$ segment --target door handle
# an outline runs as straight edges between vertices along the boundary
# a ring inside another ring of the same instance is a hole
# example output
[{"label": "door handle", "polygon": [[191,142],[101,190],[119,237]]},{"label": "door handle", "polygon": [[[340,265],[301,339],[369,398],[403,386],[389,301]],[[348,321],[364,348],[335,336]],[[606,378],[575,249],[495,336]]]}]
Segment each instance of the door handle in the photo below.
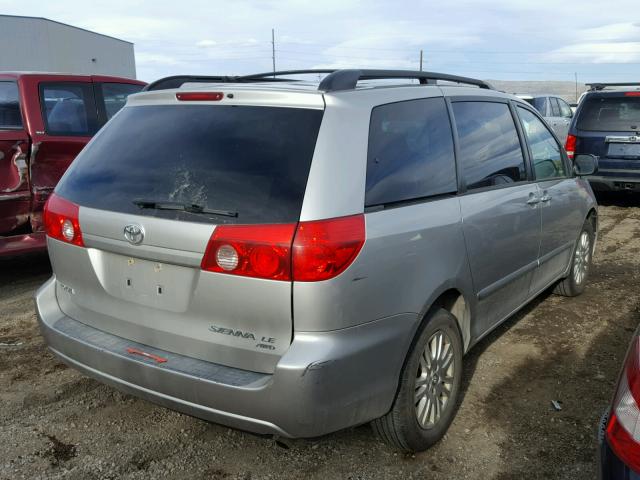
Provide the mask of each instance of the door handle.
[{"label": "door handle", "polygon": [[540,201],[545,203],[550,201],[552,198],[552,196],[548,194],[549,193],[545,191],[544,190],[543,195],[540,199]]},{"label": "door handle", "polygon": [[535,205],[539,203],[540,203],[541,199],[538,196],[533,193],[529,193],[529,198],[526,203],[529,205]]}]

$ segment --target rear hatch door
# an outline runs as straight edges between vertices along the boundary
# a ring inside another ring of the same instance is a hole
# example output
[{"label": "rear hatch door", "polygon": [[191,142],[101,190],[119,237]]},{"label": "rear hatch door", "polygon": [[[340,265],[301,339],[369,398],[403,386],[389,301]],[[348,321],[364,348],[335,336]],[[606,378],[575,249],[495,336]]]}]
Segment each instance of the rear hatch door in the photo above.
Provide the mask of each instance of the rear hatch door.
[{"label": "rear hatch door", "polygon": [[635,177],[640,176],[640,97],[634,94],[638,92],[608,92],[588,96],[580,109],[576,124],[577,134],[576,153],[586,153],[593,154],[599,157],[599,174],[604,176]]},{"label": "rear hatch door", "polygon": [[[269,373],[292,341],[291,282],[204,271],[200,266],[212,233],[221,225],[295,224],[299,219],[305,188],[323,112],[322,97],[315,95],[312,105],[247,105],[237,101],[177,102],[173,92],[153,92],[121,110],[78,157],[55,191],[58,195],[80,206],[80,225],[86,249],[48,240],[57,281],[59,302],[64,312],[78,321],[131,340],[165,350],[234,367]],[[150,96],[164,101],[146,101]]]}]

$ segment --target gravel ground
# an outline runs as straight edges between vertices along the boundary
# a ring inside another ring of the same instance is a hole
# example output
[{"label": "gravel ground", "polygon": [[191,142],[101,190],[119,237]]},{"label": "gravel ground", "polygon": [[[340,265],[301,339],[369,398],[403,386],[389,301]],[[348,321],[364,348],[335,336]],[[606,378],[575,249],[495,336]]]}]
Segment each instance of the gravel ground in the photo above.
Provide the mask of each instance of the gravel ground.
[{"label": "gravel ground", "polygon": [[[621,362],[635,326],[640,322],[640,197],[602,197],[600,241],[590,282],[584,295],[571,299],[545,294],[481,342],[465,358],[464,396],[457,416],[445,439],[429,451],[415,455],[400,455],[377,441],[367,425],[313,440],[279,441],[229,429],[170,411],[113,390],[67,368],[48,353],[38,332],[32,299],[35,290],[51,273],[46,255],[0,260],[0,479],[100,479],[199,478],[203,479],[320,478],[372,479],[377,478],[484,479],[539,478],[570,479],[595,477],[595,438],[598,419],[610,400]],[[562,411],[553,410],[551,400],[561,401]]]}]

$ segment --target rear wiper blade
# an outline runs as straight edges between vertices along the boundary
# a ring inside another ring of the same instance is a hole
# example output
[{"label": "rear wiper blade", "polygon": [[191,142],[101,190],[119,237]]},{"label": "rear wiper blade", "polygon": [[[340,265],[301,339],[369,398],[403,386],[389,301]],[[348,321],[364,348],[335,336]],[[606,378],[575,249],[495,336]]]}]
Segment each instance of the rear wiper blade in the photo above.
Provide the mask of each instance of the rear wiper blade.
[{"label": "rear wiper blade", "polygon": [[169,210],[182,211],[195,214],[207,214],[231,217],[238,217],[238,212],[224,210],[212,209],[196,204],[177,202],[161,202],[142,200],[134,200],[133,203],[141,209]]}]

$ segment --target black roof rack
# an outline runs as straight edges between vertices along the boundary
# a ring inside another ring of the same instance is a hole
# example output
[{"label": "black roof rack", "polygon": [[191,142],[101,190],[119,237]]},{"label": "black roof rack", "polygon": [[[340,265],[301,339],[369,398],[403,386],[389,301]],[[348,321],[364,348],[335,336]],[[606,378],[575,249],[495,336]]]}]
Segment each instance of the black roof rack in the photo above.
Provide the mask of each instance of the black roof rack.
[{"label": "black roof rack", "polygon": [[325,78],[321,80],[317,90],[328,92],[355,89],[358,81],[380,79],[416,79],[422,84],[435,84],[439,80],[455,83],[473,85],[486,89],[494,89],[489,83],[481,80],[453,75],[432,72],[401,70],[344,69],[339,70],[331,69],[311,69],[307,70],[292,70],[269,72],[240,76],[197,76],[187,75],[166,77],[155,81],[146,86],[144,90],[159,90],[173,88],[178,88],[185,83],[240,83],[297,81],[292,79],[278,78],[284,76],[307,74],[328,74]]},{"label": "black roof rack", "polygon": [[585,84],[590,88],[590,91],[599,91],[604,89],[607,87],[617,87],[636,86],[640,86],[640,82],[626,82],[622,83],[589,83]]},{"label": "black roof rack", "polygon": [[348,70],[338,70],[330,74],[322,80],[319,86],[319,90],[328,91],[333,91],[354,89],[359,81],[363,80],[384,79],[415,79],[419,80],[420,84],[435,84],[437,80],[473,85],[487,89],[494,89],[491,85],[484,81],[471,78],[433,72],[401,70],[371,70],[367,69],[357,70]]}]

